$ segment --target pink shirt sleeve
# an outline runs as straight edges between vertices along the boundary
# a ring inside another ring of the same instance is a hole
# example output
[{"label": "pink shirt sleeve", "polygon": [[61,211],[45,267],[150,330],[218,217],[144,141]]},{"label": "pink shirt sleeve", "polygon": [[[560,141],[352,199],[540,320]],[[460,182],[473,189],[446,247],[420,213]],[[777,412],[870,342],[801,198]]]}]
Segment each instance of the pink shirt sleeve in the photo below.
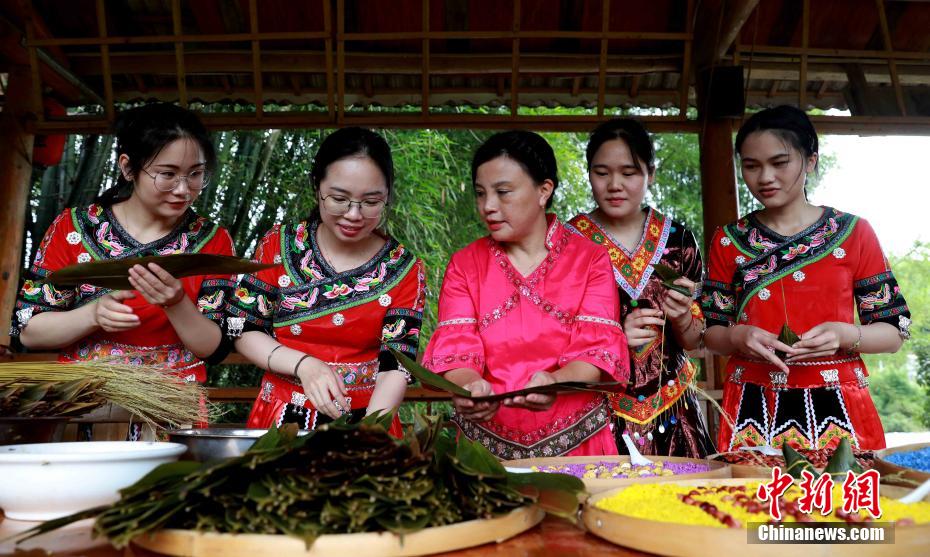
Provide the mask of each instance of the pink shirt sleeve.
[{"label": "pink shirt sleeve", "polygon": [[423,365],[434,372],[439,373],[461,368],[470,368],[482,375],[485,367],[485,350],[477,328],[478,322],[475,298],[469,290],[469,284],[459,255],[454,255],[450,261],[445,273],[440,293],[438,313],[438,325],[429,342],[423,358]]},{"label": "pink shirt sleeve", "polygon": [[559,360],[559,365],[563,366],[573,361],[582,361],[587,362],[602,370],[616,381],[625,382],[629,379],[630,372],[627,341],[619,321],[619,296],[607,250],[598,250],[592,259],[587,270],[587,283],[579,309],[573,323],[570,341]]}]

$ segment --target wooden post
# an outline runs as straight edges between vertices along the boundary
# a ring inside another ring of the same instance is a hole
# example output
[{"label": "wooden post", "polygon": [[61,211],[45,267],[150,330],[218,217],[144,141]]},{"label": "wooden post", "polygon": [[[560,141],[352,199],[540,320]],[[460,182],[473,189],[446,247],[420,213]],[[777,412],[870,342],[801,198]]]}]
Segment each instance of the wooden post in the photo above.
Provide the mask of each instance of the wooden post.
[{"label": "wooden post", "polygon": [[[733,127],[730,119],[711,119],[705,114],[700,116],[701,131],[699,135],[703,216],[703,227],[705,242],[704,250],[705,258],[709,256],[710,242],[716,229],[737,219],[739,215],[734,159],[733,136]],[[722,388],[725,379],[724,370],[726,359],[718,356],[713,356],[713,376],[706,377],[711,388]],[[698,106],[703,106],[703,102],[699,100]]]},{"label": "wooden post", "polygon": [[4,200],[5,209],[0,212],[0,230],[3,240],[0,250],[0,328],[0,344],[9,345],[9,334],[11,319],[18,288],[19,275],[23,262],[22,246],[25,227],[25,213],[27,205],[32,167],[34,135],[25,129],[27,119],[35,117],[33,112],[42,108],[32,106],[32,80],[28,66],[15,66],[10,69],[4,108],[0,115],[0,170],[0,199]]}]

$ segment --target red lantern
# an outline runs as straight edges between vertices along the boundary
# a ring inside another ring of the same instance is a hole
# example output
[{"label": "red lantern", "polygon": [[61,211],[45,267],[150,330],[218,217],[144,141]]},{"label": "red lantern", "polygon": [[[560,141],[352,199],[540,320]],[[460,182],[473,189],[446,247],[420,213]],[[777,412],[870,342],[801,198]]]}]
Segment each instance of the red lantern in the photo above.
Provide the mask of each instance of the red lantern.
[{"label": "red lantern", "polygon": [[[33,163],[39,165],[47,167],[57,165],[61,160],[67,136],[65,135],[36,135],[34,140],[33,155]],[[65,107],[53,99],[45,98],[43,102],[44,108],[46,113],[46,117],[58,117],[66,115]]]}]

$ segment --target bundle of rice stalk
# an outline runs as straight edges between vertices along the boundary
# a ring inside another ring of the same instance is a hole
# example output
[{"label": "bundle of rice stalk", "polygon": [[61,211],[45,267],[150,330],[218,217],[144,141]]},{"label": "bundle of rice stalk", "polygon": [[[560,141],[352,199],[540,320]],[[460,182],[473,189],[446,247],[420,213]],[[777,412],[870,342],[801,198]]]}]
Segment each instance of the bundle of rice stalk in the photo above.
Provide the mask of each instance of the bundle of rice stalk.
[{"label": "bundle of rice stalk", "polygon": [[178,427],[207,420],[201,409],[206,395],[205,388],[194,382],[188,383],[166,372],[163,367],[147,365],[133,365],[104,360],[85,362],[65,363],[57,362],[14,362],[0,363],[0,382],[13,381],[17,383],[35,383],[49,381],[64,381],[84,378],[99,379],[102,383],[98,393],[109,401],[123,408],[154,427]]},{"label": "bundle of rice stalk", "polygon": [[0,417],[68,417],[82,415],[103,405],[107,401],[98,392],[105,381],[98,379],[82,378],[69,381],[27,382],[20,379],[0,383]]}]

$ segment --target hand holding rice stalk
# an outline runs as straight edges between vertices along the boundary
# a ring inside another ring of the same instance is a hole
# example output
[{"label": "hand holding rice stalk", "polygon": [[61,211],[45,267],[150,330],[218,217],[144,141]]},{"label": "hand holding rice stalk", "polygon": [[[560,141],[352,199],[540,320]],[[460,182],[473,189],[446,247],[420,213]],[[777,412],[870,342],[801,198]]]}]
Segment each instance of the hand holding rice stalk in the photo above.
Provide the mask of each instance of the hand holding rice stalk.
[{"label": "hand holding rice stalk", "polygon": [[108,360],[96,360],[88,362],[62,363],[34,362],[18,362],[0,363],[0,383],[10,382],[27,385],[52,381],[69,381],[81,379],[92,379],[101,381],[98,394],[110,402],[120,406],[154,427],[175,427],[203,421],[205,417],[200,413],[201,401],[205,399],[205,389],[197,383],[187,383],[158,366],[126,364]]}]

